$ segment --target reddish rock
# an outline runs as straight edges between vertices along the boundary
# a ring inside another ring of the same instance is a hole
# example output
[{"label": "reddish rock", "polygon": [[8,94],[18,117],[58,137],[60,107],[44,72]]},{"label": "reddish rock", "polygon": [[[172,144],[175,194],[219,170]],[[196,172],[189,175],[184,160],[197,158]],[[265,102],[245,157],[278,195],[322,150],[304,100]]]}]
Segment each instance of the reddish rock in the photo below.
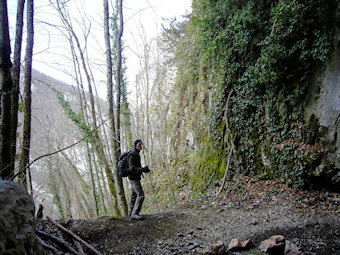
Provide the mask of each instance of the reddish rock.
[{"label": "reddish rock", "polygon": [[241,245],[242,248],[246,250],[251,249],[256,247],[254,243],[253,244],[252,240],[248,239],[248,240],[243,241]]},{"label": "reddish rock", "polygon": [[285,250],[285,240],[284,236],[280,235],[276,235],[271,237],[270,238],[263,241],[262,242],[259,248],[262,252],[265,252],[270,254],[281,255],[281,254],[283,255]]},{"label": "reddish rock", "polygon": [[213,244],[210,250],[211,251],[209,251],[204,254],[212,254],[221,255],[226,254],[227,249],[226,248],[225,243],[222,241],[218,241],[218,242]]},{"label": "reddish rock", "polygon": [[229,244],[228,249],[228,251],[238,251],[242,248],[242,244],[240,240],[235,238],[234,239],[233,238]]}]

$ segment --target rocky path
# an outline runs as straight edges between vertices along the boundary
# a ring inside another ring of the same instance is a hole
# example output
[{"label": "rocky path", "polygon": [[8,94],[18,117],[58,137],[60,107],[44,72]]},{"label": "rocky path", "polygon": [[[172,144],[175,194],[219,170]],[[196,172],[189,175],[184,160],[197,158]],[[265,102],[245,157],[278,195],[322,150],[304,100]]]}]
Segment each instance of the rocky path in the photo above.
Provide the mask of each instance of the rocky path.
[{"label": "rocky path", "polygon": [[[231,187],[227,193],[216,199],[213,191],[205,196],[188,201],[183,197],[184,202],[171,210],[162,213],[146,215],[145,220],[137,221],[126,218],[117,219],[110,217],[105,217],[95,220],[76,220],[60,221],[64,226],[80,236],[104,254],[204,254],[213,244],[220,240],[228,244],[234,237],[242,240],[251,239],[258,248],[262,240],[266,239],[273,235],[283,235],[287,241],[303,250],[305,254],[340,254],[340,207],[337,200],[337,194],[294,190],[278,184],[266,182],[261,183],[248,179],[241,186],[248,191],[241,201],[238,192],[243,189]],[[38,227],[50,232],[57,231],[46,221],[42,221]]]}]

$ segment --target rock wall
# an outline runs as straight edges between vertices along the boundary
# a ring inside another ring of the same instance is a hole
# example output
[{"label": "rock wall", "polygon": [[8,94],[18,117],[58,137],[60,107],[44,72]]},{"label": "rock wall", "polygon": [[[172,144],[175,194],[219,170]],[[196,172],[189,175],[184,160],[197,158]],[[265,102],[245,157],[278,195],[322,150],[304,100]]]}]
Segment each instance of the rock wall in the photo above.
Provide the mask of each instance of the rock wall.
[{"label": "rock wall", "polygon": [[12,255],[23,254],[44,254],[42,248],[37,244],[35,232],[33,224],[34,224],[34,202],[31,196],[20,186],[11,181],[6,181],[0,180],[0,254]]},{"label": "rock wall", "polygon": [[340,124],[339,126],[340,118],[340,53],[340,33],[338,39],[338,46],[335,51],[329,63],[326,68],[322,81],[322,88],[319,100],[317,105],[316,114],[320,121],[320,126],[328,128],[327,138],[329,142],[335,145],[335,149],[334,158],[335,166],[340,169]]},{"label": "rock wall", "polygon": [[[330,180],[328,180],[335,189],[340,190],[340,32],[339,30],[337,37],[335,50],[329,60],[321,74],[322,75],[316,74],[318,77],[314,87],[310,91],[310,97],[305,109],[305,119],[307,123],[310,123],[309,128],[318,137],[320,143],[329,151],[328,156],[328,164],[324,162],[318,166],[313,174],[317,177],[320,176],[328,176]],[[317,131],[313,131],[313,118],[317,123]]]}]

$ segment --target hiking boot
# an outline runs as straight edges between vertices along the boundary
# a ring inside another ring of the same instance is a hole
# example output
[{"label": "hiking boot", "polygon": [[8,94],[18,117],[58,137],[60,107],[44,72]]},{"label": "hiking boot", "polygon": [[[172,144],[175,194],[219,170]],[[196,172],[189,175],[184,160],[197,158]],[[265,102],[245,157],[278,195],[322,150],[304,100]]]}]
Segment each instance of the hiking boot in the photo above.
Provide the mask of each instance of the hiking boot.
[{"label": "hiking boot", "polygon": [[144,217],[138,214],[132,214],[131,217],[131,219],[137,220],[141,220],[145,218]]}]

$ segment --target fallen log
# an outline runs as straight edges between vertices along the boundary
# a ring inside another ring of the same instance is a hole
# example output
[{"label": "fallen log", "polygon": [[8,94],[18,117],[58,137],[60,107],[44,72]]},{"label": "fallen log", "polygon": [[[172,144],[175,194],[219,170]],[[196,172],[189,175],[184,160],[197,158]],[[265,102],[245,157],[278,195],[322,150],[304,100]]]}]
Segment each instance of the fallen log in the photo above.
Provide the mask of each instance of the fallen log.
[{"label": "fallen log", "polygon": [[78,255],[82,255],[76,251],[73,247],[71,247],[69,243],[68,243],[64,240],[51,234],[45,232],[40,230],[36,230],[37,234],[41,236],[47,237],[53,241],[56,242],[61,245],[73,254]]},{"label": "fallen log", "polygon": [[52,219],[51,217],[47,216],[46,217],[52,224],[56,225],[59,229],[68,234],[76,240],[82,244],[97,255],[102,255],[99,251],[75,234],[62,226]]}]

